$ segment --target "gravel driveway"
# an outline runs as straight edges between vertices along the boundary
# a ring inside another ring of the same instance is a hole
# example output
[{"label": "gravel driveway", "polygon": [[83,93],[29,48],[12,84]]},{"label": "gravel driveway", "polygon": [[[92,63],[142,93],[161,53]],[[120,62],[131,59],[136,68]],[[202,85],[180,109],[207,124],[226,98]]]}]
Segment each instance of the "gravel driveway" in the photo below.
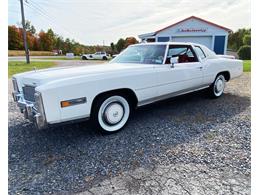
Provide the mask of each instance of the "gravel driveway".
[{"label": "gravel driveway", "polygon": [[86,194],[250,194],[250,163],[251,159],[250,148],[251,137],[250,114],[250,82],[251,78],[249,73],[244,73],[241,77],[228,83],[223,97],[213,100],[207,98],[201,93],[194,93],[144,107],[137,110],[130,120],[128,126],[120,132],[110,135],[103,135],[90,128],[88,122],[47,129],[39,131],[35,130],[32,124],[28,123],[18,111],[9,93],[9,194],[45,194],[49,193],[68,194],[75,192]]}]

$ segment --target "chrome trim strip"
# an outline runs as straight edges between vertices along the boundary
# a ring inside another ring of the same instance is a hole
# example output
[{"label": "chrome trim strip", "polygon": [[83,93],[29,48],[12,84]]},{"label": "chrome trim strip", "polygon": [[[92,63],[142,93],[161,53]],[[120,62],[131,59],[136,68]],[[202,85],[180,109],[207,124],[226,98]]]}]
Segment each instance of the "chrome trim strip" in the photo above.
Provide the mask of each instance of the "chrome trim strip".
[{"label": "chrome trim strip", "polygon": [[209,87],[209,85],[203,85],[198,88],[191,88],[184,90],[182,90],[168,94],[159,96],[145,100],[138,102],[137,107],[139,107],[149,104],[159,101],[167,99],[181,95],[193,92],[204,89]]},{"label": "chrome trim strip", "polygon": [[200,79],[203,77],[195,77],[197,78],[182,80],[173,82],[169,82],[161,84],[151,86],[142,88],[135,89],[138,90],[142,90],[151,88],[158,87],[162,86],[169,85],[182,82],[190,81]]}]

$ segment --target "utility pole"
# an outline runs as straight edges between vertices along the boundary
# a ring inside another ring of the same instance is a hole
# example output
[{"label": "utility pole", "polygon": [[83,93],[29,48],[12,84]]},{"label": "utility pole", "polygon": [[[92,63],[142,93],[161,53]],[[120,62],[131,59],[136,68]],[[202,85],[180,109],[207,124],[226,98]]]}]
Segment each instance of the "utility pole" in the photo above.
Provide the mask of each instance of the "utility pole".
[{"label": "utility pole", "polygon": [[25,48],[26,60],[27,64],[31,63],[30,62],[29,53],[27,42],[26,33],[25,24],[24,9],[23,4],[23,0],[20,0],[21,8],[22,21],[23,31],[24,47]]}]

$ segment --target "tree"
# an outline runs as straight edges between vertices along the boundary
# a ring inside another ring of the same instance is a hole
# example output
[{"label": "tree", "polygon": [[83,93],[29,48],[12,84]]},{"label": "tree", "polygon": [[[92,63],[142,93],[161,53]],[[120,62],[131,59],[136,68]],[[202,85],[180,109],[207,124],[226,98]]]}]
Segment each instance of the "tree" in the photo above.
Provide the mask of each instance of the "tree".
[{"label": "tree", "polygon": [[39,36],[39,41],[40,49],[44,51],[51,51],[52,49],[52,41],[51,41],[49,36],[48,35],[48,34],[43,31],[41,31],[38,36]]},{"label": "tree", "polygon": [[34,35],[36,32],[36,30],[34,26],[30,24],[32,23],[30,21],[26,20],[25,25],[25,29],[28,33],[29,32]]},{"label": "tree", "polygon": [[128,37],[125,39],[126,45],[124,46],[128,47],[130,45],[138,43],[137,39],[134,37]]},{"label": "tree", "polygon": [[245,36],[244,34],[243,40],[243,44],[246,45],[251,45],[251,35],[247,34]]},{"label": "tree", "polygon": [[30,32],[34,35],[36,32],[36,30],[34,26],[32,25],[29,31]]},{"label": "tree", "polygon": [[112,41],[110,45],[112,53],[116,52],[115,51],[115,46],[113,42]]},{"label": "tree", "polygon": [[49,51],[53,50],[55,46],[55,44],[56,38],[54,33],[52,29],[48,29],[46,35],[47,33],[47,35],[49,42]]},{"label": "tree", "polygon": [[126,42],[124,39],[120,38],[117,43],[116,46],[116,48],[119,53],[125,48]]},{"label": "tree", "polygon": [[54,33],[52,29],[48,29],[47,32],[41,31],[40,32],[38,36],[39,36],[39,45],[41,50],[48,51],[52,51],[55,47],[56,42],[56,38]]},{"label": "tree", "polygon": [[22,39],[19,35],[19,30],[14,26],[8,26],[8,49],[11,50],[17,50],[21,49],[23,44],[22,45],[23,41]]},{"label": "tree", "polygon": [[64,50],[64,42],[63,37],[59,36],[56,36],[55,47],[55,49],[62,50]]},{"label": "tree", "polygon": [[243,37],[246,35],[251,35],[251,29],[247,29],[243,28],[244,29],[239,29],[235,32],[234,33],[230,33],[229,38],[228,44],[228,48],[229,48],[235,51],[239,51],[237,50],[243,45],[244,45],[243,41]]},{"label": "tree", "polygon": [[72,52],[72,44],[69,38],[66,38],[65,40],[65,44],[64,51],[65,53]]}]

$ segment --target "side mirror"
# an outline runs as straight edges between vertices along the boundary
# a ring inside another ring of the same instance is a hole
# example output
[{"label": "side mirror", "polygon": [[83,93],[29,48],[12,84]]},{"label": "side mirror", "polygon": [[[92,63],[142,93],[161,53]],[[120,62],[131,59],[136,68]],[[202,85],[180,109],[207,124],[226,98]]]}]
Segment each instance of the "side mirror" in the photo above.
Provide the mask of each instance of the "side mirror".
[{"label": "side mirror", "polygon": [[174,68],[174,64],[178,63],[179,59],[178,55],[177,57],[171,57],[170,59],[171,67]]}]

